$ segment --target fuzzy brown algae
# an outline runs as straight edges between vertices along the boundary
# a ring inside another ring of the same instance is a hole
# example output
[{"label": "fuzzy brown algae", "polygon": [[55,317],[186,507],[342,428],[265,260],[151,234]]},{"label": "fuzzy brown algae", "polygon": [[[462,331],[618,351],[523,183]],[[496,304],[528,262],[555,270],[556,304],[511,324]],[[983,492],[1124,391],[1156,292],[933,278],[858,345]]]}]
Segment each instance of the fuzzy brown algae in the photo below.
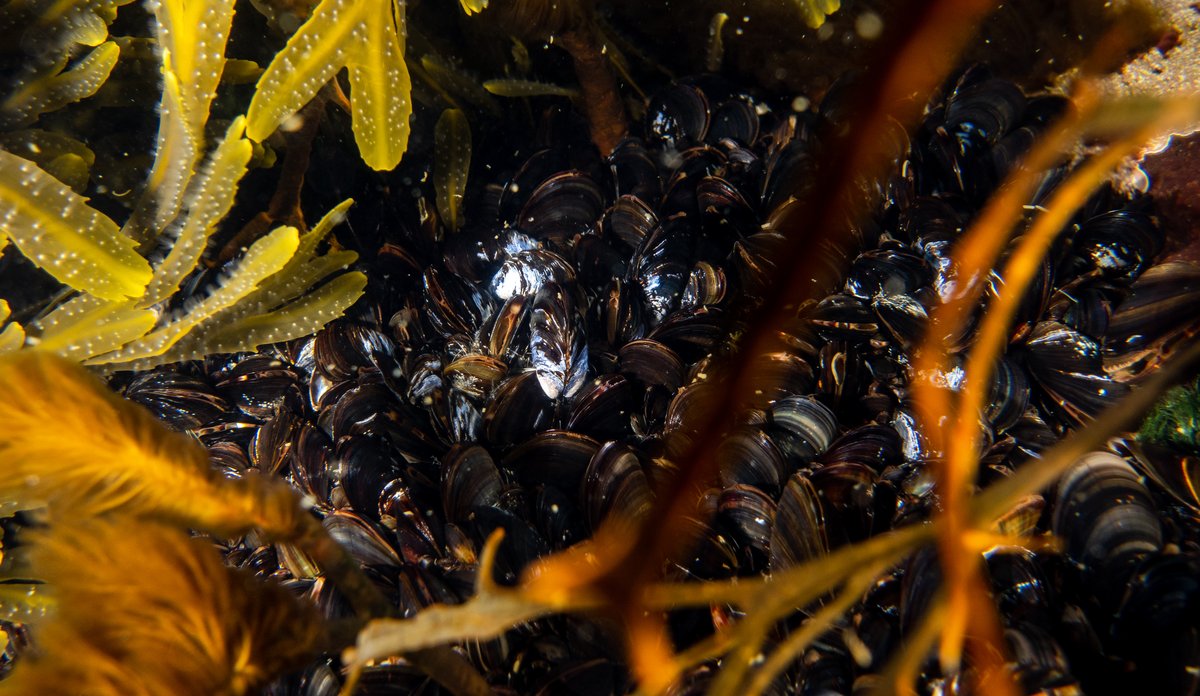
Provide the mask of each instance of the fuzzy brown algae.
[{"label": "fuzzy brown algae", "polygon": [[[887,173],[858,176],[847,237],[787,254],[789,235],[814,235],[795,212],[816,191],[873,74],[789,76],[785,47],[766,49],[775,80],[748,66],[740,25],[760,33],[757,2],[742,3],[718,23],[695,8],[665,7],[683,26],[716,27],[727,68],[698,75],[705,62],[670,55],[628,4],[325,2],[273,2],[196,4],[71,3],[70,62],[27,69],[2,107],[0,202],[13,218],[52,228],[55,205],[86,239],[124,239],[87,257],[97,273],[57,272],[36,235],[17,235],[0,264],[12,314],[0,347],[49,348],[100,369],[114,391],[205,448],[213,468],[231,480],[287,482],[324,530],[294,537],[262,524],[204,529],[230,569],[256,590],[236,611],[263,601],[311,630],[272,654],[265,672],[223,675],[227,692],[332,696],[348,683],[344,649],[367,619],[412,618],[437,605],[462,605],[487,585],[477,575],[496,529],[505,535],[487,571],[501,589],[519,586],[539,561],[587,546],[600,530],[651,519],[697,443],[710,443],[717,470],[686,492],[676,548],[655,571],[655,582],[733,587],[779,576],[894,533],[933,528],[945,505],[938,477],[948,455],[924,427],[913,384],[922,379],[959,393],[980,325],[1005,292],[1005,263],[1019,252],[1019,233],[984,279],[960,274],[957,243],[1021,162],[1076,107],[1027,61],[1023,75],[1003,50],[948,72],[909,133],[895,127]],[[1193,433],[1195,390],[1170,398],[1141,435],[1117,435],[1006,512],[976,555],[1003,646],[970,636],[962,667],[917,654],[912,686],[920,693],[1197,693],[1200,689],[1200,529],[1196,440],[1153,433]],[[1153,379],[1195,336],[1200,270],[1172,236],[1153,195],[1111,183],[1092,190],[1053,243],[1018,302],[976,426],[982,440],[973,490],[994,490]],[[724,681],[742,646],[719,642],[757,619],[744,601],[717,600],[658,611],[678,659],[668,692],[856,693],[894,688],[894,656],[921,639],[925,619],[943,603],[945,572],[933,545],[839,580],[767,621],[759,648]],[[475,634],[442,653],[371,662],[357,676],[355,694],[427,693],[456,688],[435,667],[458,663],[501,693],[626,693],[640,688],[625,618],[567,611]],[[796,43],[795,54],[869,50],[901,3],[800,3],[791,22],[828,25]],[[921,375],[916,358],[936,310],[976,282],[983,294],[966,325],[937,338],[950,355],[947,370]],[[818,269],[763,352],[745,350],[777,278],[803,263]],[[45,517],[27,509],[4,520],[6,581],[29,583],[24,545],[52,560]],[[1025,230],[1087,160],[1082,151],[1040,172],[1020,222]],[[38,656],[38,622],[6,623],[5,673]],[[100,86],[57,101],[36,98],[44,81],[91,75],[119,49]],[[31,37],[51,26],[37,3],[9,3],[0,14]],[[742,400],[722,378],[732,360],[746,361],[765,387]],[[357,563],[334,579],[311,540],[331,538]],[[146,161],[117,164],[105,117],[128,127],[121,146],[145,149]],[[362,576],[386,605],[372,613],[340,581]],[[226,39],[181,29],[189,19],[229,27]],[[139,176],[135,196],[114,195],[108,184]],[[157,115],[128,101],[141,92],[162,100]],[[984,22],[984,35],[1003,34],[1009,14]],[[155,525],[146,539],[184,536]],[[805,636],[827,614],[829,627]]]}]

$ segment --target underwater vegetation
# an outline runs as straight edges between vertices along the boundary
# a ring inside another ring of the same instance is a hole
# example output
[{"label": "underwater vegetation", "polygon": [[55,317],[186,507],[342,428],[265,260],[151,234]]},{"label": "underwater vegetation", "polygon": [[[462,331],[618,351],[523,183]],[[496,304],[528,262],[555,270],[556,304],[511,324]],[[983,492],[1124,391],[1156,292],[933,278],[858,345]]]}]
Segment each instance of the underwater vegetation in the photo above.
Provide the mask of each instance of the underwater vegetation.
[{"label": "underwater vegetation", "polygon": [[2,693],[172,694],[607,693],[1200,693],[1200,504],[1195,430],[1199,268],[1172,238],[1135,165],[1146,142],[1200,123],[1196,94],[1112,96],[1101,77],[1165,36],[1142,5],[1104,10],[1105,29],[1053,87],[960,59],[995,8],[988,2],[783,2],[805,40],[855,42],[861,70],[806,93],[766,90],[724,64],[758,0],[732,4],[702,22],[708,54],[685,73],[624,19],[618,3],[526,0],[162,2],[8,0],[0,24],[20,40],[0,51],[13,76],[0,103],[0,222],[9,246],[0,262],[0,476]]}]

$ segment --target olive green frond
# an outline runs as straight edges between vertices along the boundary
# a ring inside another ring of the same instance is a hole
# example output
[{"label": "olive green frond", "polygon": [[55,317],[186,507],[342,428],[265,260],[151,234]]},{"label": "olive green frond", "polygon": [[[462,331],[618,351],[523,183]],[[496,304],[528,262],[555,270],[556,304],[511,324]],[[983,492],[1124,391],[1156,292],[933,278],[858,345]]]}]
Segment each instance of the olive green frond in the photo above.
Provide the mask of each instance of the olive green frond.
[{"label": "olive green frond", "polygon": [[232,307],[252,292],[263,280],[282,269],[295,252],[299,243],[298,231],[291,227],[281,227],[253,243],[225,280],[206,297],[185,310],[183,315],[114,352],[88,361],[96,365],[135,363],[139,365],[154,365],[172,361],[167,352],[186,335],[206,320],[222,311]]},{"label": "olive green frond", "polygon": [[7,127],[22,126],[33,122],[43,113],[53,111],[94,94],[108,77],[115,65],[120,52],[116,42],[108,41],[91,50],[84,58],[68,69],[66,54],[48,67],[19,79],[13,90],[0,104],[0,126]]},{"label": "olive green frond", "polygon": [[1160,445],[1176,447],[1190,452],[1200,452],[1200,380],[1189,385],[1183,385],[1173,388],[1165,394],[1146,418],[1138,432],[1138,438]]},{"label": "olive green frond", "polygon": [[0,151],[0,230],[12,240],[26,257],[68,286],[107,299],[115,300],[141,295],[151,276],[150,265],[135,251],[133,241],[121,235],[118,227],[112,220],[87,205],[86,200],[29,161],[6,152]]},{"label": "olive green frond", "polygon": [[239,182],[244,174],[252,153],[252,144],[243,137],[245,119],[239,116],[229,127],[223,140],[214,151],[199,176],[194,179],[186,197],[188,214],[175,222],[177,229],[167,228],[168,235],[173,238],[168,255],[156,266],[154,275],[142,299],[141,306],[148,307],[168,299],[178,288],[181,280],[194,270],[217,223],[223,219],[233,205]]},{"label": "olive green frond", "polygon": [[245,572],[225,567],[213,548],[179,530],[156,524],[120,518],[54,526],[33,536],[32,562],[54,600],[53,610],[33,627],[37,649],[22,659],[10,678],[0,683],[0,694],[178,695],[249,694],[280,672],[311,658],[320,636],[316,611],[276,585],[256,580]]},{"label": "olive green frond", "polygon": [[461,222],[461,214],[471,158],[471,131],[463,112],[457,109],[447,109],[442,114],[435,127],[434,183],[438,211],[448,230],[456,232]]},{"label": "olive green frond", "polygon": [[44,351],[19,351],[0,357],[0,451],[0,513],[46,506],[53,524],[117,513],[162,519],[225,536],[235,536],[257,527],[276,537],[289,537],[302,527],[304,512],[292,490],[284,482],[255,476],[227,480],[209,466],[206,449],[187,437],[168,430],[140,407],[113,394],[84,368]]},{"label": "olive green frond", "polygon": [[377,170],[390,170],[396,166],[407,146],[412,108],[410,99],[411,83],[404,57],[405,20],[403,3],[396,0],[323,0],[265,69],[249,108],[247,134],[253,140],[262,141],[294,115],[344,66],[350,73],[352,126],[360,153],[365,163]]},{"label": "olive green frond", "polygon": [[839,9],[841,0],[795,0],[805,22],[814,29],[822,26],[826,20],[827,16],[832,14]]},{"label": "olive green frond", "polygon": [[86,188],[90,169],[95,163],[95,153],[82,142],[62,133],[37,129],[26,129],[0,134],[0,148],[23,158],[31,161],[79,194]]}]

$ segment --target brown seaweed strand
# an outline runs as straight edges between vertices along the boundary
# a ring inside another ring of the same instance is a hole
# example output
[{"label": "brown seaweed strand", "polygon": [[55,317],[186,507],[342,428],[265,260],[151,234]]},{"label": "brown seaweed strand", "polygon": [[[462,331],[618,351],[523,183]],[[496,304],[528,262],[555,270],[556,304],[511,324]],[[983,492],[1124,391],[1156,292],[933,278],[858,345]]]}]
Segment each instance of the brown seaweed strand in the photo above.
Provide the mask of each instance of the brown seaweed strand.
[{"label": "brown seaweed strand", "polygon": [[603,157],[607,157],[628,133],[628,121],[618,87],[607,57],[601,49],[595,32],[586,26],[555,35],[554,41],[570,55],[582,92],[584,110],[588,121],[591,138]]}]

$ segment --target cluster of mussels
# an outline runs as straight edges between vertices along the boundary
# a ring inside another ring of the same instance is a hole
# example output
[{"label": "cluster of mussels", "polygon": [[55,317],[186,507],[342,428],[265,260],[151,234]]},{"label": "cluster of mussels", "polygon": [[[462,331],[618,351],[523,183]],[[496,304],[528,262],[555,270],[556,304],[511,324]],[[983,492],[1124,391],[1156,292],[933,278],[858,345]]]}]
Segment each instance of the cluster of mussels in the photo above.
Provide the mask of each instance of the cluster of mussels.
[{"label": "cluster of mussels", "polygon": [[[476,162],[465,229],[443,232],[434,215],[422,227],[385,230],[382,248],[367,250],[373,286],[358,315],[293,344],[134,375],[122,384],[126,396],[201,440],[231,477],[251,468],[286,478],[310,499],[330,532],[358,559],[403,615],[470,596],[481,543],[499,526],[507,532],[495,570],[498,581],[512,584],[530,561],[588,538],[610,514],[636,518],[655,505],[656,484],[675,472],[717,361],[734,350],[748,309],[758,302],[782,236],[772,217],[812,183],[819,134],[838,111],[829,97],[818,111],[758,100],[713,76],[677,81],[648,100],[641,136],[628,138],[608,157],[569,158],[552,142],[514,162]],[[841,274],[838,287],[800,306],[779,352],[750,357],[772,387],[754,403],[739,404],[718,451],[720,474],[696,497],[692,549],[666,564],[668,578],[703,580],[771,573],[903,525],[920,524],[938,509],[933,452],[917,426],[909,393],[911,349],[921,340],[930,310],[954,292],[953,243],[1023,152],[1067,105],[1063,97],[1027,94],[975,67],[949,84],[912,139],[894,175],[871,187],[877,203],[848,256],[818,249]],[[1191,693],[1197,688],[1200,539],[1196,501],[1131,446],[1089,456],[1052,491],[1030,501],[1013,516],[1019,532],[1053,531],[1065,541],[1060,552],[997,547],[986,554],[987,570],[1019,677],[1029,692],[1105,692],[1121,687]],[[1023,301],[980,426],[986,437],[979,486],[1005,476],[1116,399],[1155,366],[1163,344],[1192,329],[1200,270],[1181,263],[1154,264],[1164,242],[1146,200],[1103,190],[1094,195],[1062,237]],[[927,606],[940,581],[936,554],[921,553],[885,578],[772,687],[778,693],[847,693],[870,684]],[[565,615],[514,628],[502,638],[468,644],[462,649],[496,688],[513,693],[621,694],[632,688],[616,633],[605,625]],[[252,536],[228,547],[228,560],[308,593],[331,618],[350,613],[344,601],[290,548],[259,545]],[[336,662],[324,661],[273,685],[271,693],[328,696],[340,685]],[[670,615],[676,645],[686,647],[738,616],[730,607]],[[358,694],[408,693],[425,679],[403,664],[368,668]],[[927,692],[961,692],[966,683],[942,678],[930,662],[920,687]],[[675,693],[702,693],[719,663],[689,672]],[[1048,172],[1030,208],[1035,209],[1069,168]],[[945,339],[959,355],[972,343],[970,327]],[[962,370],[935,377],[955,389]]]}]

